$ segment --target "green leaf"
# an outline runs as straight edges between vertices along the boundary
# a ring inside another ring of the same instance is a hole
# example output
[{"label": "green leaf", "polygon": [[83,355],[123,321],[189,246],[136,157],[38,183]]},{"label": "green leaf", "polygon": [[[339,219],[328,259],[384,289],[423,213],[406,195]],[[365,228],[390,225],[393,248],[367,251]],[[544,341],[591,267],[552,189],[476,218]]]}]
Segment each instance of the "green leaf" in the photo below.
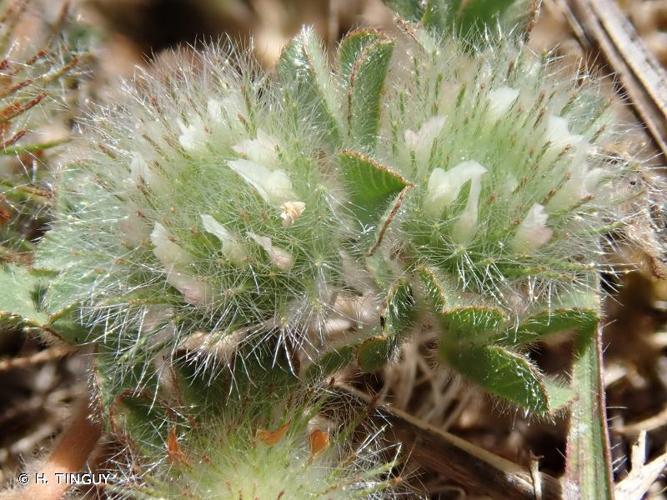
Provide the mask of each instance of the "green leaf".
[{"label": "green leaf", "polygon": [[584,330],[589,331],[598,322],[598,315],[597,311],[589,309],[556,309],[552,311],[545,311],[532,316],[523,321],[516,330],[511,330],[503,334],[499,341],[505,343],[509,343],[513,345],[524,344],[540,340],[547,336],[571,330]]},{"label": "green leaf", "polygon": [[17,266],[0,267],[0,323],[26,324],[32,326],[40,325],[46,322],[48,318],[46,314],[38,309],[35,294],[39,284],[37,278],[32,275],[28,269]]},{"label": "green leaf", "polygon": [[385,254],[385,252],[379,252],[365,257],[365,261],[366,267],[376,287],[381,290],[388,290],[396,280],[398,275],[402,274],[402,269],[397,266],[396,262],[392,261],[391,257]]},{"label": "green leaf", "polygon": [[543,383],[547,393],[549,401],[549,405],[550,411],[554,411],[563,408],[572,402],[576,395],[572,388],[551,377],[543,377]]},{"label": "green leaf", "polygon": [[448,280],[444,278],[435,270],[426,266],[418,266],[417,270],[425,295],[437,316],[444,331],[441,339],[442,343],[457,345],[462,344],[469,345],[490,343],[498,336],[497,332],[504,332],[508,321],[507,315],[499,308],[483,302],[480,297],[476,297],[472,295],[464,296],[460,291],[456,291],[455,286]]},{"label": "green leaf", "polygon": [[394,283],[390,288],[385,299],[381,315],[382,321],[382,335],[369,338],[360,344],[357,348],[357,362],[362,369],[369,372],[376,371],[384,365],[398,345],[400,341],[408,331],[416,314],[416,304],[412,290],[407,280],[402,279]]},{"label": "green leaf", "polygon": [[368,28],[364,28],[349,32],[341,42],[338,49],[338,59],[342,77],[347,81],[359,57],[368,46],[378,41],[385,40],[386,36],[376,30]]},{"label": "green leaf", "polygon": [[606,417],[605,398],[602,376],[601,330],[595,326],[592,330],[581,331],[575,344],[575,358],[572,376],[572,387],[576,394],[576,398],[572,406],[567,441],[566,467],[564,485],[564,492],[576,492],[576,497],[584,500],[613,499],[613,486],[610,451]]},{"label": "green leaf", "polygon": [[450,348],[447,344],[441,344],[440,352],[442,357],[455,369],[469,379],[477,383],[489,392],[530,411],[544,415],[550,413],[551,409],[548,392],[542,380],[543,376],[529,360],[518,354],[498,346],[468,347],[459,350]]},{"label": "green leaf", "polygon": [[419,266],[416,270],[424,289],[424,291],[431,305],[436,312],[443,312],[447,306],[447,289],[442,279],[438,275],[437,271],[431,268],[424,266]]},{"label": "green leaf", "polygon": [[452,31],[455,32],[453,28],[454,20],[456,16],[461,10],[461,0],[428,0],[422,17],[421,22],[425,27],[434,29],[441,33]]},{"label": "green leaf", "polygon": [[586,291],[582,292],[575,292],[560,296],[556,303],[545,309],[534,311],[519,324],[518,328],[509,330],[500,335],[494,340],[504,344],[518,345],[538,341],[550,335],[572,330],[581,331],[590,331],[595,328],[599,319],[599,301],[596,294]]},{"label": "green leaf", "polygon": [[357,353],[357,362],[360,368],[367,372],[372,372],[376,371],[385,365],[390,356],[393,349],[392,343],[390,339],[384,336],[376,336],[367,339],[357,346],[356,355]]},{"label": "green leaf", "polygon": [[319,132],[333,144],[337,144],[340,137],[338,121],[335,114],[336,106],[336,98],[328,64],[320,42],[312,28],[304,28],[300,34],[296,37],[285,47],[277,64],[277,72],[281,80],[287,89],[288,95],[300,108],[309,110],[314,124]]},{"label": "green leaf", "polygon": [[72,307],[50,316],[47,326],[50,330],[55,332],[61,340],[71,344],[81,344],[87,341],[89,337],[89,330],[81,325],[76,315],[77,309]]},{"label": "green leaf", "polygon": [[[124,437],[135,452],[140,452],[143,457],[158,457],[166,454],[166,442],[168,426],[163,424],[168,423],[168,418],[162,406],[157,404],[150,397],[140,397],[129,395],[124,395],[117,398],[110,407],[110,422],[113,432]],[[156,425],[158,421],[161,425]]]},{"label": "green leaf", "polygon": [[504,36],[511,33],[524,34],[531,28],[532,22],[536,16],[540,5],[540,0],[429,0],[425,2],[418,0],[385,0],[386,4],[408,21],[419,22],[425,27],[440,34],[453,35],[462,37],[478,43],[501,38],[497,28],[500,27]]},{"label": "green leaf", "polygon": [[322,380],[323,378],[336,372],[348,365],[354,360],[355,350],[355,346],[346,346],[333,351],[325,353],[310,366],[306,370],[304,378],[306,382],[311,383]]},{"label": "green leaf", "polygon": [[390,39],[380,33],[360,32],[348,41],[343,43],[340,54],[342,71],[346,78],[347,92],[347,120],[350,134],[354,143],[371,150],[376,144],[381,114],[381,97],[394,45]]},{"label": "green leaf", "polygon": [[394,218],[403,201],[404,197],[413,185],[403,177],[386,166],[362,153],[345,149],[339,156],[339,161],[341,168],[344,182],[349,191],[351,208],[354,214],[363,226],[372,226],[376,228],[375,240],[368,254],[373,253],[382,240],[386,230]]},{"label": "green leaf", "polygon": [[465,3],[463,8],[455,15],[454,22],[463,34],[478,33],[482,32],[487,27],[492,27],[517,0],[470,0]]},{"label": "green leaf", "polygon": [[400,16],[409,21],[416,22],[421,20],[424,14],[424,8],[422,0],[384,0],[385,4],[399,14]]},{"label": "green leaf", "polygon": [[415,299],[410,285],[407,280],[401,279],[393,284],[387,293],[382,314],[383,324],[383,329],[386,335],[392,337],[398,337],[405,333],[414,320],[416,309]]},{"label": "green leaf", "polygon": [[444,331],[443,342],[465,343],[466,345],[488,343],[495,336],[496,332],[505,330],[508,319],[502,310],[496,307],[485,305],[455,306],[446,307],[439,315],[440,321]]}]

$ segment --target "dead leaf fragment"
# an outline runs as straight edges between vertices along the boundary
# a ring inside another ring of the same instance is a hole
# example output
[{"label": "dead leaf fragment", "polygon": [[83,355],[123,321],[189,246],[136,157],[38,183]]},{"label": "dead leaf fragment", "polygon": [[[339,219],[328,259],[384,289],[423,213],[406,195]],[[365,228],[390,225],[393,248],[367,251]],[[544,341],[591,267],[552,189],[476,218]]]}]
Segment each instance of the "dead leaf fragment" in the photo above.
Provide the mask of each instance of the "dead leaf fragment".
[{"label": "dead leaf fragment", "polygon": [[168,458],[169,462],[173,464],[176,463],[187,464],[188,462],[185,455],[182,450],[178,441],[178,437],[176,431],[176,427],[172,427],[168,433],[167,442],[167,450]]},{"label": "dead leaf fragment", "polygon": [[272,446],[278,443],[284,436],[289,427],[290,423],[289,421],[281,426],[274,430],[270,430],[258,429],[256,434],[256,438],[262,442],[267,445]]},{"label": "dead leaf fragment", "polygon": [[309,437],[309,441],[311,458],[316,457],[328,448],[330,444],[330,437],[328,432],[317,429],[310,433]]}]

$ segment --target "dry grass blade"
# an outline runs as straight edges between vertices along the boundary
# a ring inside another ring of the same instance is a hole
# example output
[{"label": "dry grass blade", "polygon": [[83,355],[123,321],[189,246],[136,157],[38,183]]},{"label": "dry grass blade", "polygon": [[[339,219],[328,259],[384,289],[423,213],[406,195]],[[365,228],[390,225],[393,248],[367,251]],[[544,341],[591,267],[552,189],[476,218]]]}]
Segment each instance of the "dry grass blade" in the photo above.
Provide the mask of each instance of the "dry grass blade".
[{"label": "dry grass blade", "polygon": [[[425,469],[435,472],[440,476],[465,486],[468,492],[499,499],[530,499],[553,500],[561,498],[561,488],[558,480],[546,474],[533,471],[478,447],[471,443],[454,435],[436,428],[418,419],[403,411],[381,404],[378,408],[384,420],[388,422],[397,441],[402,443],[411,459]],[[337,384],[338,389],[356,397],[374,406],[376,401],[372,397],[344,384]]]},{"label": "dry grass blade", "polygon": [[663,410],[647,419],[637,422],[624,425],[619,428],[618,432],[628,435],[637,435],[643,432],[647,432],[655,430],[667,425],[667,407],[663,409]]},{"label": "dry grass blade", "polygon": [[0,360],[0,372],[29,367],[38,364],[43,363],[66,356],[75,351],[72,347],[65,345],[61,346],[55,346],[28,356],[11,358]]},{"label": "dry grass blade", "polygon": [[631,99],[632,104],[665,158],[667,157],[667,75],[659,63],[643,44],[633,27],[614,2],[607,0],[569,0],[570,9],[561,1],[573,30],[583,45],[596,47],[616,74],[619,80]]},{"label": "dry grass blade", "polygon": [[631,458],[632,468],[628,476],[621,481],[616,486],[616,498],[624,500],[639,500],[644,498],[650,487],[667,468],[667,452],[661,455],[650,462],[646,464],[646,432],[641,432],[636,442],[632,448]]}]

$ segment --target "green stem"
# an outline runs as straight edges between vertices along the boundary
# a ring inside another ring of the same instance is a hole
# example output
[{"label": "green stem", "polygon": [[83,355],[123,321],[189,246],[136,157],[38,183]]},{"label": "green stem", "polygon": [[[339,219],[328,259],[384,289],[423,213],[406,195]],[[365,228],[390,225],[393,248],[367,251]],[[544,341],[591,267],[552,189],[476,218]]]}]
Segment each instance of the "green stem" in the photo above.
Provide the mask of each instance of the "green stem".
[{"label": "green stem", "polygon": [[567,439],[566,469],[563,488],[563,498],[568,499],[597,500],[612,500],[614,496],[611,461],[606,414],[604,386],[602,380],[602,352],[601,348],[602,328],[598,325],[594,331],[583,332],[578,336],[575,346],[575,359],[573,368],[572,385],[577,395],[571,409],[570,424]]}]

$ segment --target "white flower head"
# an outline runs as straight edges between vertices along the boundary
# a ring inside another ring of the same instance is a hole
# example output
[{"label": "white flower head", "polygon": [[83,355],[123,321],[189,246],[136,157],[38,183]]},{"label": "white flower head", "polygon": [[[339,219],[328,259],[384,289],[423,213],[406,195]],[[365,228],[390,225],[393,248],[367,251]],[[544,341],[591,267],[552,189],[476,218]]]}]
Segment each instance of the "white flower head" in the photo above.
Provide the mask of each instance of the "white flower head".
[{"label": "white flower head", "polygon": [[497,120],[501,118],[509,111],[516,101],[519,95],[519,90],[510,87],[502,86],[489,92],[488,96],[489,104],[489,113]]},{"label": "white flower head", "polygon": [[269,168],[273,170],[279,166],[279,160],[277,152],[278,142],[275,138],[267,134],[260,129],[257,131],[257,135],[255,139],[247,139],[231,147],[235,152],[249,160]]},{"label": "white flower head", "polygon": [[280,216],[283,221],[283,226],[286,227],[291,226],[301,215],[304,211],[306,207],[305,203],[300,201],[289,201],[281,204],[281,212]]},{"label": "white flower head", "polygon": [[414,152],[418,165],[424,165],[429,159],[434,142],[440,134],[445,124],[446,118],[443,116],[434,116],[424,122],[417,132],[410,130],[406,130],[404,134],[404,139],[407,146],[410,150]]},{"label": "white flower head", "polygon": [[536,203],[531,207],[523,221],[519,225],[513,238],[510,244],[511,249],[515,252],[528,254],[533,253],[544,245],[551,239],[553,232],[547,225],[548,215],[545,210],[545,207]]},{"label": "white flower head", "polygon": [[294,266],[294,259],[292,255],[284,249],[274,246],[270,238],[262,236],[259,236],[251,232],[247,232],[248,236],[266,251],[269,256],[274,267],[282,271],[288,271]]},{"label": "white flower head", "polygon": [[235,264],[239,265],[245,262],[247,258],[247,253],[244,245],[240,242],[238,237],[228,230],[214,218],[208,214],[202,214],[200,215],[204,229],[218,238],[222,245],[222,252],[225,258]]},{"label": "white flower head", "polygon": [[568,146],[576,146],[584,141],[584,136],[580,135],[572,134],[569,129],[569,125],[567,119],[554,115],[550,115],[547,121],[546,138],[550,143],[552,148],[557,149],[562,149]]},{"label": "white flower head", "polygon": [[446,171],[439,168],[434,169],[429,179],[427,187],[427,192],[423,204],[423,209],[426,215],[435,218],[439,218],[442,214],[445,208],[453,203],[458,197],[462,188],[467,182],[471,182],[470,194],[468,198],[468,204],[475,203],[475,213],[481,185],[481,178],[488,170],[476,161],[465,161]]},{"label": "white flower head", "polygon": [[286,202],[297,198],[292,189],[292,185],[290,180],[286,173],[282,170],[270,170],[265,166],[249,160],[239,159],[228,162],[229,167],[251,185],[266,202],[277,207]]}]

